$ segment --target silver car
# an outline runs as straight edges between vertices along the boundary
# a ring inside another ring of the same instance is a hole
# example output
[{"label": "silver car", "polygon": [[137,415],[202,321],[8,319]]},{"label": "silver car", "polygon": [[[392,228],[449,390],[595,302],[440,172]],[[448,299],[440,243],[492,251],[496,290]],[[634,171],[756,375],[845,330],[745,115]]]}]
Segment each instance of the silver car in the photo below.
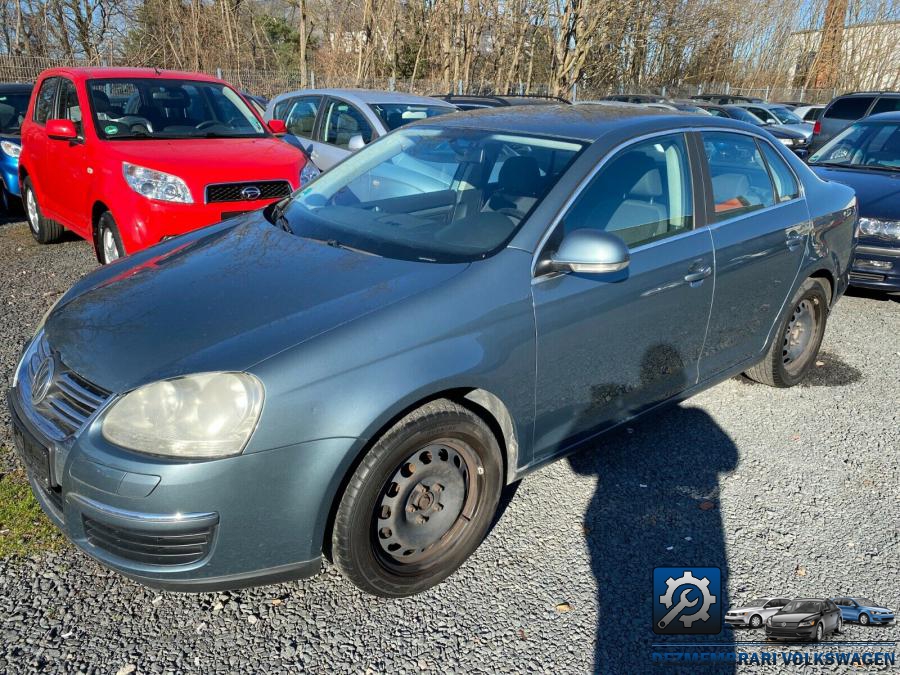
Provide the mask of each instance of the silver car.
[{"label": "silver car", "polygon": [[748,626],[752,628],[759,628],[763,626],[766,620],[790,602],[790,598],[776,597],[764,597],[753,600],[748,606],[729,609],[725,614],[725,623],[731,626]]},{"label": "silver car", "polygon": [[305,89],[278,95],[268,103],[264,117],[267,122],[276,119],[284,121],[288,132],[284,140],[305,150],[319,170],[325,171],[346,157],[375,139],[407,123],[455,111],[456,107],[444,101],[428,97],[385,91],[357,89]]},{"label": "silver car", "polygon": [[737,105],[748,110],[768,124],[802,133],[808,142],[812,136],[813,130],[813,124],[805,122],[792,111],[783,105],[767,103],[738,103]]}]

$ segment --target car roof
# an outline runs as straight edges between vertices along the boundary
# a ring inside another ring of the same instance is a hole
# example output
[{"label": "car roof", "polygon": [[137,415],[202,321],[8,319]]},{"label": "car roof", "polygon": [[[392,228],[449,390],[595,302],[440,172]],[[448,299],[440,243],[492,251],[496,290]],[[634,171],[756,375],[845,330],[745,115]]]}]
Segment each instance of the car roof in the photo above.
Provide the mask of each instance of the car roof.
[{"label": "car roof", "polygon": [[520,133],[593,142],[613,131],[634,136],[677,128],[718,126],[760,133],[758,127],[732,119],[640,106],[626,106],[591,104],[570,105],[558,105],[496,107],[458,113],[424,120],[414,124],[456,128],[470,128],[495,132]]},{"label": "car roof", "polygon": [[871,91],[864,91],[850,92],[840,95],[834,98],[841,98],[853,96],[893,95],[900,96],[900,91],[882,90],[873,90]]},{"label": "car roof", "polygon": [[115,67],[59,67],[46,70],[42,75],[66,75],[75,80],[144,78],[153,79],[180,79],[224,83],[224,81],[203,73],[149,68]]},{"label": "car roof", "polygon": [[880,113],[868,116],[857,120],[859,122],[868,121],[900,122],[900,111],[890,111],[888,112]]},{"label": "car roof", "polygon": [[482,104],[493,107],[520,105],[547,105],[557,103],[570,103],[565,99],[548,95],[530,94],[486,94],[482,95],[472,94],[446,94],[435,96],[445,102],[465,104]]},{"label": "car roof", "polygon": [[33,88],[33,83],[0,83],[0,92],[11,93],[23,93],[30,92]]},{"label": "car roof", "polygon": [[339,97],[357,105],[366,105],[386,103],[394,103],[442,105],[452,107],[448,102],[439,99],[412,94],[382,90],[373,90],[358,88],[324,88],[320,89],[302,89],[284,93],[277,96],[277,100],[300,95],[330,95]]}]

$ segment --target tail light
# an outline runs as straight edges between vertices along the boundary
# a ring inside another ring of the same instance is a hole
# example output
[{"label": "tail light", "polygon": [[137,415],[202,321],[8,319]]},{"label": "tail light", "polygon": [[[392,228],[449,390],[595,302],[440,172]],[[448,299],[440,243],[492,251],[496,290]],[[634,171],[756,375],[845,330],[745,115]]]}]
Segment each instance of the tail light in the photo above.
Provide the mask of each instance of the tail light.
[{"label": "tail light", "polygon": [[821,132],[821,119],[817,119],[814,125],[813,130],[813,135],[819,135]]}]

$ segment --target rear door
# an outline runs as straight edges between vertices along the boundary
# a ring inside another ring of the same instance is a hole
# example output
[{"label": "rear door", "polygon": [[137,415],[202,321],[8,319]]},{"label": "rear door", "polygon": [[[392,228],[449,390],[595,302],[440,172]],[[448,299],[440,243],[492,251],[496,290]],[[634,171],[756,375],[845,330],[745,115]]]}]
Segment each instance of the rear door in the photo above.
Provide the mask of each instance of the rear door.
[{"label": "rear door", "polygon": [[807,207],[797,178],[780,154],[768,141],[749,133],[726,131],[712,131],[700,133],[707,174],[707,217],[711,228],[716,259],[715,295],[708,333],[700,365],[701,379],[707,379],[762,354],[768,343],[769,336],[793,287],[800,268],[811,227]]},{"label": "rear door", "polygon": [[47,152],[48,164],[53,167],[56,175],[55,180],[66,189],[49,191],[46,200],[48,210],[52,210],[62,222],[85,238],[89,238],[90,222],[89,196],[87,151],[84,139],[84,124],[81,111],[89,109],[81,104],[75,83],[67,78],[60,78],[56,109],[53,117],[72,121],[79,137],[72,141],[48,139],[47,144]]}]

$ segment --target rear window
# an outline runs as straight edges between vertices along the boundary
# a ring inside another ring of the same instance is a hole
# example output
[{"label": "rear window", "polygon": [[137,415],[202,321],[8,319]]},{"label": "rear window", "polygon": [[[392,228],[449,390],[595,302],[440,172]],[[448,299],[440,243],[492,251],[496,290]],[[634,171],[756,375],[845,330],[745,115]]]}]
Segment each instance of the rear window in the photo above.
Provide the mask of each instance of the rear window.
[{"label": "rear window", "polygon": [[854,120],[859,119],[865,115],[874,98],[867,96],[855,96],[837,99],[829,106],[824,115],[824,118],[846,120]]},{"label": "rear window", "polygon": [[881,97],[876,103],[871,113],[871,114],[875,114],[887,112],[891,112],[900,110],[900,97]]}]

